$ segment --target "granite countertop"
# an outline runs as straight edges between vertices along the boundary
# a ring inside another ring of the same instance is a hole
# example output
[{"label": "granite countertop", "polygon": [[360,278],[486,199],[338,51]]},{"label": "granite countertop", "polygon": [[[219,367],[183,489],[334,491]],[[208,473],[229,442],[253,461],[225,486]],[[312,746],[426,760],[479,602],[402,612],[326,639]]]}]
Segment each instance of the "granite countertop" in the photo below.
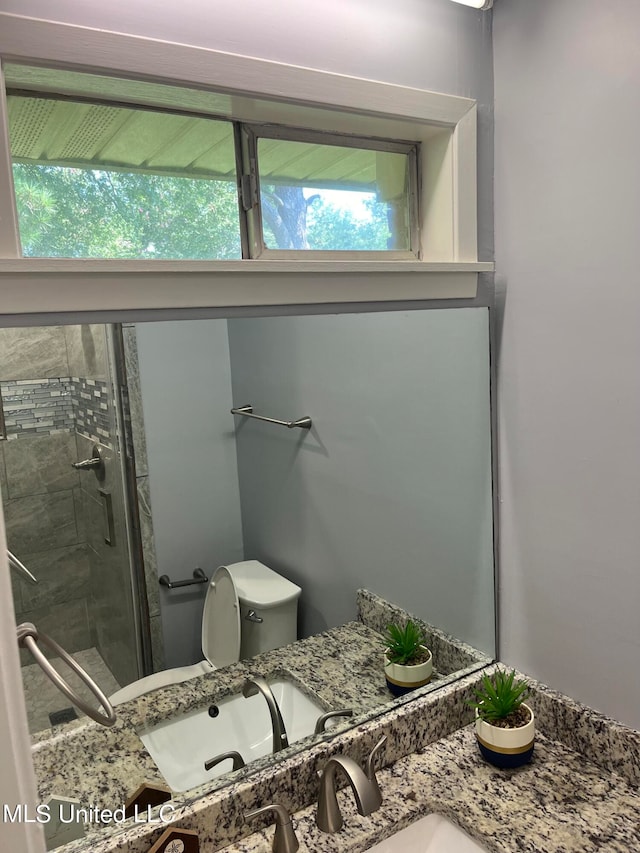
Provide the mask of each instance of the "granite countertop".
[{"label": "granite countertop", "polygon": [[[177,828],[193,829],[198,833],[201,853],[266,853],[271,850],[273,829],[263,817],[247,822],[247,812],[276,801],[293,813],[302,853],[359,853],[425,815],[435,812],[450,818],[491,853],[629,853],[640,850],[640,734],[531,680],[532,693],[528,700],[536,716],[536,746],[532,763],[516,770],[498,770],[484,762],[476,746],[468,703],[482,675],[476,673],[385,711],[364,723],[261,770],[224,788],[178,806],[170,821]],[[350,790],[338,792],[345,825],[336,835],[320,833],[315,824],[315,804],[318,794],[318,773],[332,755],[347,754],[363,766],[365,757],[383,733],[388,737],[379,757],[378,777],[383,795],[382,807],[366,819],[357,814]],[[143,825],[123,827],[121,832],[68,845],[66,853],[146,853],[165,828]]]},{"label": "granite countertop", "polygon": [[[143,782],[164,786],[164,780],[137,734],[155,724],[238,693],[249,674],[260,674],[269,680],[286,676],[327,710],[353,708],[354,718],[340,722],[322,735],[310,736],[282,751],[275,763],[272,755],[252,762],[245,768],[213,779],[190,791],[172,794],[171,804],[177,825],[196,827],[201,834],[201,850],[216,850],[247,833],[242,814],[283,781],[292,795],[286,804],[293,811],[313,801],[317,777],[314,762],[331,750],[338,751],[344,742],[363,744],[361,733],[385,711],[400,725],[393,750],[387,752],[387,762],[413,750],[411,728],[404,725],[405,708],[415,706],[415,696],[392,698],[384,679],[381,631],[388,622],[409,615],[372,593],[358,590],[358,620],[182,683],[165,687],[118,706],[116,724],[108,729],[84,718],[34,735],[32,753],[40,803],[54,796],[72,798],[95,810],[120,808]],[[457,709],[458,679],[468,679],[488,662],[486,656],[424,622],[434,659],[433,683],[419,691],[434,708],[448,703]],[[146,853],[158,833],[157,827],[129,821],[104,827],[99,822],[85,823],[86,837],[67,845],[66,851]],[[428,728],[431,740],[460,726],[459,713],[435,718]]]},{"label": "granite countertop", "polygon": [[[372,815],[363,818],[358,814],[350,791],[340,791],[338,797],[345,824],[339,833],[332,835],[320,832],[315,825],[315,805],[295,814],[296,831],[302,853],[360,853],[423,816],[434,812],[448,817],[492,853],[590,853],[596,851],[623,853],[640,850],[640,792],[617,774],[607,773],[569,748],[538,733],[532,763],[516,770],[497,770],[482,760],[476,745],[473,726],[468,726],[416,753],[399,760],[393,766],[378,773],[384,804]],[[223,849],[225,853],[266,853],[271,850],[272,828],[256,833]]]},{"label": "granite countertop", "polygon": [[[331,735],[369,717],[385,705],[393,707],[404,700],[394,700],[384,680],[382,630],[389,620],[408,618],[409,614],[367,590],[357,592],[358,621],[348,623],[179,684],[164,687],[117,706],[117,723],[108,729],[85,718],[34,734],[32,752],[40,802],[46,802],[51,795],[71,797],[100,809],[118,808],[143,783],[165,786],[165,781],[137,734],[161,722],[241,692],[244,681],[252,674],[260,674],[268,680],[284,677],[292,681],[326,710],[353,709],[353,718],[338,722],[330,731]],[[451,683],[461,673],[481,667],[488,659],[472,648],[423,622],[435,658],[431,689]],[[190,802],[227,783],[228,773],[182,794],[173,794],[173,802]],[[266,756],[237,771],[233,778],[239,780],[272,763],[272,756]],[[279,758],[291,755],[322,736],[311,736],[291,745]]]},{"label": "granite countertop", "polygon": [[[500,770],[483,761],[476,744],[473,725],[468,725],[377,773],[384,800],[380,810],[365,818],[357,813],[352,793],[348,790],[337,793],[345,824],[340,832],[332,835],[320,832],[315,824],[315,805],[295,813],[294,820],[301,853],[360,853],[423,816],[435,812],[450,819],[492,853],[627,853],[640,850],[640,790],[621,773],[604,769],[566,745],[537,731],[533,762],[516,770]],[[270,827],[224,848],[224,853],[268,853],[274,831]],[[626,746],[639,752],[640,735]]]},{"label": "granite countertop", "polygon": [[[291,680],[327,710],[353,708],[354,717],[340,722],[325,735],[325,739],[380,710],[382,705],[397,705],[385,684],[380,633],[361,622],[353,621],[281,648],[176,685],[166,687],[117,706],[117,723],[110,729],[85,719],[60,726],[35,736],[32,752],[40,802],[47,802],[51,796],[69,797],[100,810],[120,808],[143,783],[166,787],[166,782],[138,736],[139,732],[165,720],[241,692],[244,681],[251,673],[259,673],[269,680],[285,677]],[[190,804],[227,784],[231,774],[225,773],[185,792],[172,794],[172,802],[176,807]],[[274,758],[270,755],[254,761],[232,775],[237,783],[271,767]],[[278,760],[288,757],[324,737],[311,735],[281,753]],[[99,838],[112,829],[87,824],[87,841]],[[431,687],[445,685],[456,676],[435,671]]]},{"label": "granite countertop", "polygon": [[[144,782],[162,785],[167,784],[136,733],[162,721],[241,692],[243,683],[249,675],[257,673],[270,680],[283,676],[289,678],[327,709],[352,708],[356,716],[365,714],[393,699],[386,686],[381,664],[381,646],[379,634],[359,622],[351,622],[283,648],[275,650],[176,685],[165,687],[117,706],[117,723],[109,729],[84,719],[49,730],[36,737],[32,750],[40,802],[55,794],[75,798],[101,809],[119,807]],[[174,794],[174,800],[193,799],[223,783],[217,778],[182,795]],[[259,763],[254,761],[244,774],[240,773],[235,778],[248,775]],[[300,747],[292,743],[290,753]]]},{"label": "granite countertop", "polygon": [[[268,853],[274,833],[264,817],[247,824],[246,813],[275,801],[294,813],[301,853],[360,853],[424,816],[435,812],[449,818],[491,853],[629,853],[640,850],[640,734],[530,679],[530,704],[536,716],[536,744],[532,763],[516,770],[498,770],[485,762],[477,749],[469,704],[481,676],[467,649],[454,648],[446,635],[434,633],[430,638],[441,666],[436,690],[390,702],[381,665],[380,627],[393,612],[368,593],[361,602],[360,615],[368,614],[367,622],[354,622],[179,685],[169,686],[118,707],[118,723],[110,730],[91,723],[71,723],[34,745],[33,752],[41,802],[57,793],[101,808],[117,808],[142,781],[163,781],[135,732],[160,721],[239,691],[246,676],[256,672],[273,679],[285,674],[328,709],[352,707],[357,716],[355,728],[344,723],[325,735],[307,738],[280,754],[277,763],[267,756],[245,769],[171,798],[173,826],[197,831],[201,853]],[[350,789],[338,793],[345,824],[339,834],[323,834],[314,825],[319,773],[331,756],[345,753],[363,765],[365,757],[383,733],[388,738],[379,756],[378,778],[383,795],[382,807],[369,817],[358,816]],[[68,844],[64,853],[146,853],[166,827],[128,821],[109,830],[91,825],[87,837]],[[455,663],[463,669],[456,674],[447,669]]]}]

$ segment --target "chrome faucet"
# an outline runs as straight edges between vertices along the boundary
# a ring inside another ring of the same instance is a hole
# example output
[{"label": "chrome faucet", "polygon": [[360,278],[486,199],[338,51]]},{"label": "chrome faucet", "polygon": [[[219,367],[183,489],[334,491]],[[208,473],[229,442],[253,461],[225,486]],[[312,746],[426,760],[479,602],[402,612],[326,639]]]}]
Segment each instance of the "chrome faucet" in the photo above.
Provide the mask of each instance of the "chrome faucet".
[{"label": "chrome faucet", "polygon": [[299,843],[294,830],[290,815],[284,807],[278,804],[272,804],[267,806],[260,808],[250,813],[245,814],[245,819],[250,819],[270,812],[274,812],[276,816],[276,827],[272,847],[273,853],[296,853],[299,847]]},{"label": "chrome faucet", "polygon": [[242,692],[244,697],[247,698],[255,695],[259,692],[263,695],[267,703],[271,719],[273,738],[272,752],[275,753],[289,746],[285,725],[279,707],[271,690],[267,682],[262,676],[254,675],[247,679],[244,684]]},{"label": "chrome faucet", "polygon": [[245,762],[240,753],[236,751],[229,751],[220,754],[204,762],[204,769],[208,771],[218,764],[228,759],[232,759],[232,772],[245,766]]},{"label": "chrome faucet", "polygon": [[320,784],[320,791],[316,816],[316,824],[321,831],[332,833],[339,832],[344,822],[338,805],[336,793],[336,774],[340,769],[345,775],[354,794],[359,814],[366,816],[377,810],[382,802],[382,795],[375,775],[374,758],[387,739],[385,734],[374,746],[367,760],[367,773],[363,771],[357,763],[347,756],[339,755],[330,758],[322,772]]}]

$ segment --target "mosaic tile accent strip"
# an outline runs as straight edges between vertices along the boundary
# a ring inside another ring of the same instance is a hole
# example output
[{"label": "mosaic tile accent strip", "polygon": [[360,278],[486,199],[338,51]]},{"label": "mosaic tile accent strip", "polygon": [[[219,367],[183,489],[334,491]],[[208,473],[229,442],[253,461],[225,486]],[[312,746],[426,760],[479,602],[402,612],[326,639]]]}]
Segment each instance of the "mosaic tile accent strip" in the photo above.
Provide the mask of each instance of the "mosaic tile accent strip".
[{"label": "mosaic tile accent strip", "polygon": [[71,377],[70,384],[76,431],[81,434],[110,448],[114,445],[110,429],[110,413],[111,397],[108,385],[106,381],[76,377]]},{"label": "mosaic tile accent strip", "polygon": [[74,427],[73,409],[70,382],[70,378],[61,377],[57,378],[41,378],[5,381],[0,384],[8,440],[43,434],[47,435],[62,431],[73,431]]}]

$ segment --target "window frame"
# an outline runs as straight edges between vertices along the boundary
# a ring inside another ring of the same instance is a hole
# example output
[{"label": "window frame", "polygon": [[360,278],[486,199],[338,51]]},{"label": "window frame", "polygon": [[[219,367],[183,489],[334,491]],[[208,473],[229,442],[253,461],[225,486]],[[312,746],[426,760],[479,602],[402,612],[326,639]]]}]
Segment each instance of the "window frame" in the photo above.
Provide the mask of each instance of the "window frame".
[{"label": "window frame", "polygon": [[[233,139],[236,169],[234,181],[238,210],[238,234],[241,247],[242,260],[249,259],[289,260],[293,259],[408,260],[419,260],[421,255],[420,238],[418,153],[420,144],[397,140],[373,138],[319,131],[274,124],[251,124],[236,121],[226,116],[219,116],[163,106],[123,102],[117,99],[55,94],[34,89],[24,90],[5,86],[5,94],[8,105],[11,98],[42,100],[91,106],[111,107],[136,113],[145,112],[227,124]],[[267,248],[264,238],[263,209],[260,190],[261,180],[258,148],[260,139],[267,139],[307,143],[369,151],[377,151],[405,155],[407,159],[408,188],[406,197],[409,219],[409,248],[405,250],[315,250],[279,250]],[[111,172],[135,173],[140,170],[122,165],[107,165],[97,162],[93,168],[89,160],[81,166],[51,162],[56,166]],[[48,259],[66,257],[58,254],[25,255],[20,232],[21,257]],[[155,171],[148,169],[150,174],[161,176],[183,177],[178,171],[162,169]],[[31,160],[15,156],[12,151],[11,156],[12,165],[32,164]],[[81,255],[84,260],[98,259],[104,256]],[[195,177],[206,181],[206,176],[202,174]],[[119,260],[115,255],[111,260]]]},{"label": "window frame", "polygon": [[[244,203],[250,249],[250,257],[263,260],[324,259],[379,260],[421,260],[420,233],[418,143],[405,142],[400,140],[382,139],[318,131],[273,124],[256,124],[242,123],[241,128],[242,137],[243,169],[242,177],[251,195],[251,204]],[[260,186],[261,182],[258,144],[260,139],[272,139],[344,147],[403,154],[407,155],[409,184],[408,191],[410,246],[408,250],[284,250],[270,249],[265,244]]]},{"label": "window frame", "polygon": [[422,256],[420,260],[302,259],[198,262],[37,259],[21,258],[11,175],[4,79],[0,71],[0,292],[5,314],[111,311],[111,317],[128,310],[322,304],[439,299],[472,299],[476,297],[478,273],[494,271],[494,263],[477,261],[476,103],[471,99],[351,77],[175,43],[0,13],[0,57],[2,61],[181,87],[211,96],[216,103],[227,102],[228,116],[240,121],[265,122],[423,143],[420,167],[423,188],[421,200]]},{"label": "window frame", "polygon": [[[27,99],[46,100],[90,106],[110,107],[129,111],[133,113],[142,112],[228,124],[230,143],[233,147],[233,156],[235,167],[234,177],[227,182],[234,185],[237,217],[237,239],[240,250],[240,256],[232,260],[243,260],[249,257],[246,236],[246,217],[242,205],[240,183],[242,161],[239,151],[239,124],[226,116],[217,116],[180,109],[133,103],[123,103],[115,99],[66,95],[56,95],[52,93],[34,90],[14,90],[9,86],[5,86],[4,92],[8,107],[10,97]],[[154,176],[203,180],[208,180],[204,174],[192,175],[183,175],[177,170],[158,169],[157,171],[132,168],[125,165],[84,164],[78,167],[70,163],[63,164],[48,161],[58,168],[76,168],[88,171],[99,171],[107,173],[147,173]],[[97,260],[126,260],[118,256],[106,257],[95,255],[82,255],[77,258],[61,255],[24,255],[18,214],[18,239],[20,247],[20,257],[44,260],[64,259],[68,260],[81,259],[86,261]],[[15,156],[11,152],[12,174],[14,165],[31,165],[33,161]],[[201,259],[193,257],[188,259],[165,258],[160,260],[171,260],[189,262]],[[225,260],[220,258],[205,258],[209,263]],[[14,199],[17,206],[17,194],[14,186]],[[149,258],[149,262],[155,262],[159,259]]]}]

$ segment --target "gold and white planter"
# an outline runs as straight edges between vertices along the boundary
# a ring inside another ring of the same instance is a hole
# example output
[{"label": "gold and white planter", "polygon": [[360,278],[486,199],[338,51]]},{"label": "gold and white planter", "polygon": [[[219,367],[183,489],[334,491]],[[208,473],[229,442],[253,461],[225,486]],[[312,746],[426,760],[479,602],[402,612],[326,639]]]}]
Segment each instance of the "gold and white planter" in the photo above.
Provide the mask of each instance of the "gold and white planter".
[{"label": "gold and white planter", "polygon": [[428,660],[414,665],[405,665],[390,663],[385,655],[385,665],[384,669],[387,685],[394,696],[400,696],[428,683],[432,677],[433,667],[432,655],[426,646],[421,646],[429,655]]},{"label": "gold and white planter", "polygon": [[529,706],[523,703],[521,707],[527,708],[531,715],[529,722],[517,728],[504,728],[493,725],[479,718],[477,710],[475,726],[477,739],[479,748],[484,758],[495,766],[502,768],[511,768],[518,767],[530,761],[533,753],[535,730],[535,723],[533,711]]}]

